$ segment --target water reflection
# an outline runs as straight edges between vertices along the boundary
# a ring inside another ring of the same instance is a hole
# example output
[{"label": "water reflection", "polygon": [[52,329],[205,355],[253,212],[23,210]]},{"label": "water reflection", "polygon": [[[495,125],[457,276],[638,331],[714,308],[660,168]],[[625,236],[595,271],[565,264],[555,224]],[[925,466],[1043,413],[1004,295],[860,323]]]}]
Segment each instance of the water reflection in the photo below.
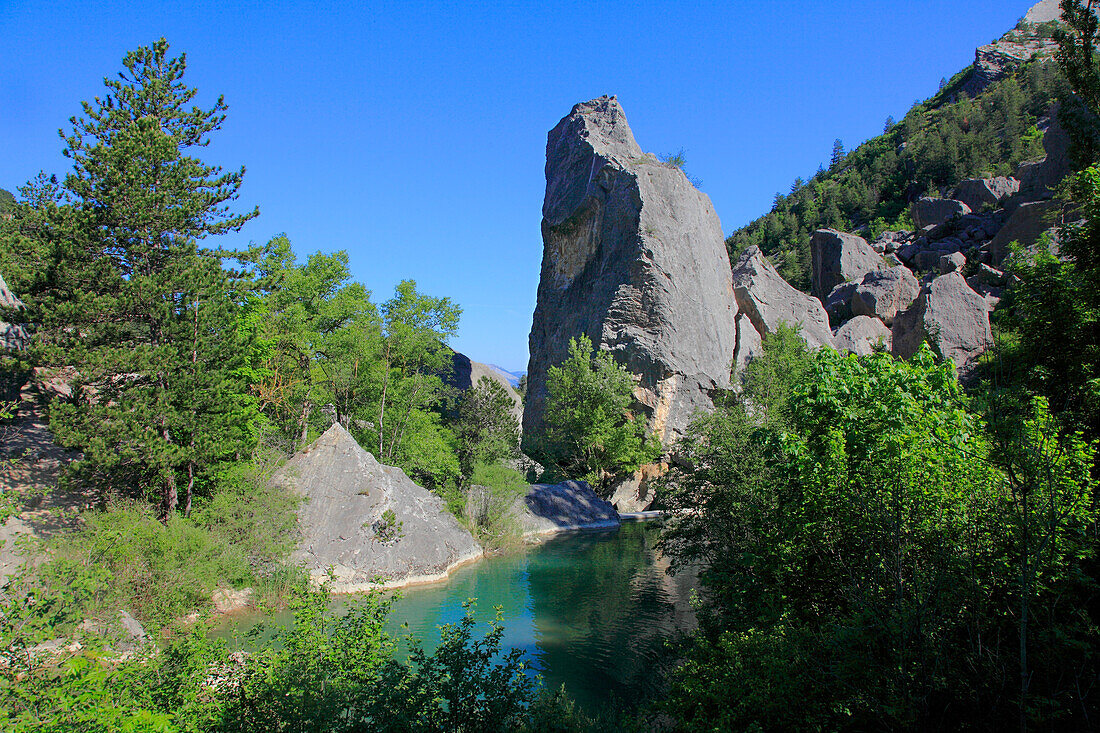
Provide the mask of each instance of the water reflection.
[{"label": "water reflection", "polygon": [[495,615],[494,606],[502,607],[505,631],[503,646],[519,648],[552,688],[563,685],[584,709],[595,710],[611,698],[631,703],[651,690],[652,673],[667,634],[694,627],[695,619],[688,600],[696,579],[689,575],[668,576],[667,563],[654,549],[658,531],[653,525],[629,524],[617,530],[575,533],[558,537],[522,551],[488,559],[457,570],[446,582],[405,589],[393,609],[390,632],[396,635],[415,633],[431,651],[438,642],[437,626],[462,619],[465,600],[477,598],[476,613],[480,632]]}]

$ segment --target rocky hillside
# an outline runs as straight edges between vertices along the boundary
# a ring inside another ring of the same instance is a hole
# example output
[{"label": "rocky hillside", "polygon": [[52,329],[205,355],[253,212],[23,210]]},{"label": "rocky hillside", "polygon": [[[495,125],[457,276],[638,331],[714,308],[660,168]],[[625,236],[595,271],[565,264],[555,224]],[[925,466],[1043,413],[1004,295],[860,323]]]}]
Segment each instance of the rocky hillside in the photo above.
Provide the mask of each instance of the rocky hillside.
[{"label": "rocky hillside", "polygon": [[910,217],[910,204],[922,196],[950,196],[952,187],[962,180],[1014,175],[1020,164],[1043,156],[1042,137],[1050,119],[1049,108],[1068,88],[1052,58],[1056,44],[1051,40],[1058,3],[1045,0],[1035,6],[1019,24],[1000,39],[975,50],[975,63],[955,75],[932,97],[915,105],[899,123],[888,118],[884,134],[865,142],[806,180],[796,179],[789,193],[777,195],[771,212],[737,230],[726,239],[732,258],[750,246],[758,246],[790,283],[805,291],[811,290],[810,238],[815,230],[827,228],[858,233],[872,239],[889,230],[916,228]]}]

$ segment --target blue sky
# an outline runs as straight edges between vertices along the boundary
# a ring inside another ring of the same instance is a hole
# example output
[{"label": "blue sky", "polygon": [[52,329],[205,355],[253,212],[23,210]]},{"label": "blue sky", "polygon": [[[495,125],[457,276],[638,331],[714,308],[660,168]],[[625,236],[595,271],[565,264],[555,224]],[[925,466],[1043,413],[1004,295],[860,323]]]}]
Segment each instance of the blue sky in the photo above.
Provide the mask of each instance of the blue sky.
[{"label": "blue sky", "polygon": [[354,276],[384,302],[400,280],[411,277],[426,294],[449,296],[465,309],[455,347],[476,360],[524,370],[542,252],[540,228],[546,134],[575,103],[607,93],[618,95],[642,149],[658,153],[685,151],[687,169],[712,199],[727,233],[767,211],[776,192],[813,173],[839,137],[849,147],[880,132],[888,114],[899,119],[914,101],[932,94],[940,81],[972,62],[974,49],[1011,28],[1032,3],[1027,0],[683,2],[221,2],[28,2],[0,0],[0,187],[13,190],[41,170],[62,175],[68,168],[57,133],[120,67],[125,51],[165,36],[175,51],[188,53],[188,79],[207,105],[222,93],[230,107],[227,122],[202,157],[210,162],[248,167],[239,207],[261,206],[261,216],[222,244],[261,242],[285,231],[300,254],[348,249]]}]

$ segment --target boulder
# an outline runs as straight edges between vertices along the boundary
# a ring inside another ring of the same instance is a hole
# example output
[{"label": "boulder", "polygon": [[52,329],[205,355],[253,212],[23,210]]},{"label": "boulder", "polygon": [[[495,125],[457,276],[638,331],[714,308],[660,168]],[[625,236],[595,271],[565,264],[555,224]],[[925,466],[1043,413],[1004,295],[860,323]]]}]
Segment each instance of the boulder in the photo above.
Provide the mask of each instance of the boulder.
[{"label": "boulder", "polygon": [[336,592],[357,592],[381,585],[391,587],[443,578],[452,568],[482,556],[482,548],[448,511],[441,498],[411,481],[401,469],[380,464],[371,454],[361,448],[338,422],[307,448],[297,454],[274,474],[272,481],[301,495],[305,500],[297,511],[301,540],[292,558],[303,563],[316,582],[327,580],[330,569],[334,575],[330,588]]},{"label": "boulder", "polygon": [[812,265],[812,276],[811,293],[824,303],[827,297],[834,287],[847,281],[859,280],[868,272],[882,267],[881,256],[861,237],[831,229],[822,229],[814,232],[811,238],[810,246]]},{"label": "boulder", "polygon": [[955,251],[948,254],[941,255],[938,262],[938,266],[940,274],[946,274],[951,272],[960,271],[966,264],[966,257],[960,252]]},{"label": "boulder", "polygon": [[618,512],[627,513],[646,511],[656,498],[655,480],[666,473],[669,465],[664,463],[642,465],[629,477],[621,481],[612,489],[610,501]]},{"label": "boulder", "polygon": [[891,331],[879,319],[861,315],[850,320],[834,332],[834,340],[837,350],[843,353],[850,353],[862,356],[870,354],[880,345],[889,352],[891,345]]},{"label": "boulder", "polygon": [[924,272],[938,268],[938,262],[943,253],[938,249],[927,249],[919,252],[912,258],[911,263],[916,271]]},{"label": "boulder", "polygon": [[902,265],[885,270],[868,273],[855,289],[851,302],[851,310],[853,314],[873,317],[879,319],[886,325],[890,325],[897,313],[909,307],[920,292],[920,285],[910,270]]},{"label": "boulder", "polygon": [[572,530],[613,528],[619,526],[620,518],[614,506],[608,501],[599,497],[585,481],[567,481],[559,484],[533,484],[526,495],[518,498],[513,510],[518,519],[524,536],[531,537]]},{"label": "boulder", "polygon": [[975,273],[971,277],[967,278],[968,285],[978,293],[979,286],[1003,286],[1005,283],[1005,274],[1003,271],[996,269],[984,264],[979,264]]},{"label": "boulder", "polygon": [[851,318],[853,314],[852,305],[852,299],[859,285],[859,281],[842,283],[833,288],[824,301],[824,306],[831,325],[836,326]]},{"label": "boulder", "polygon": [[711,409],[711,391],[729,386],[731,364],[736,345],[735,320],[737,312],[721,223],[708,197],[695,188],[680,169],[640,150],[617,99],[607,96],[579,104],[548,134],[542,229],[544,247],[541,274],[529,343],[531,356],[523,421],[525,446],[534,446],[544,430],[547,369],[565,360],[570,339],[586,334],[597,348],[611,352],[638,380],[635,392],[637,406],[648,419],[648,430],[667,445],[676,440],[697,410]]},{"label": "boulder", "polygon": [[963,181],[957,185],[952,194],[952,198],[962,202],[972,210],[977,211],[985,207],[995,205],[1002,199],[1019,191],[1021,182],[1015,178],[1003,176],[998,177],[971,179]]},{"label": "boulder", "polygon": [[911,215],[917,229],[921,230],[929,226],[938,226],[952,219],[971,213],[971,208],[962,202],[952,199],[946,199],[926,197],[922,197],[911,203]]},{"label": "boulder", "polygon": [[892,353],[897,357],[907,359],[915,354],[923,342],[928,341],[941,356],[952,361],[961,373],[966,373],[980,355],[992,345],[988,305],[985,299],[969,287],[960,273],[955,272],[937,277],[924,286],[911,307],[897,314],[892,324]]},{"label": "boulder", "polygon": [[781,322],[801,326],[800,334],[811,349],[826,346],[832,347],[832,334],[828,324],[828,317],[820,301],[797,290],[789,285],[766,259],[755,245],[744,250],[733,267],[733,283],[738,309],[747,316],[758,333],[763,337],[775,332]]},{"label": "boulder", "polygon": [[1025,248],[1034,245],[1042,234],[1056,225],[1056,220],[1061,210],[1061,204],[1056,201],[1048,200],[1024,203],[1015,210],[996,235],[987,245],[993,265],[999,265],[1007,255],[1009,244],[1015,241]]}]

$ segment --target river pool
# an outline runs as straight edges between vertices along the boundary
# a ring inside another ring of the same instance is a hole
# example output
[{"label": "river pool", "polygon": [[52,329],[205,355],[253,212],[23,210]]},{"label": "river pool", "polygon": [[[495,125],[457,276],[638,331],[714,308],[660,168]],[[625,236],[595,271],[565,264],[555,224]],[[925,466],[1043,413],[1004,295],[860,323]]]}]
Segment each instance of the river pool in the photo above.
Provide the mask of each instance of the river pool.
[{"label": "river pool", "polygon": [[[652,691],[654,665],[660,660],[665,636],[694,627],[695,619],[689,601],[695,578],[689,574],[667,575],[668,562],[655,551],[658,528],[650,523],[628,523],[615,530],[567,533],[530,547],[488,558],[457,569],[446,581],[403,589],[390,618],[390,632],[396,636],[411,632],[423,640],[430,651],[438,642],[437,626],[461,620],[466,599],[477,599],[476,615],[479,633],[486,631],[498,605],[503,607],[504,648],[519,648],[551,689],[563,685],[583,709],[594,712],[611,700],[632,704]],[[256,618],[238,617],[216,633],[223,637],[257,622]]]}]

